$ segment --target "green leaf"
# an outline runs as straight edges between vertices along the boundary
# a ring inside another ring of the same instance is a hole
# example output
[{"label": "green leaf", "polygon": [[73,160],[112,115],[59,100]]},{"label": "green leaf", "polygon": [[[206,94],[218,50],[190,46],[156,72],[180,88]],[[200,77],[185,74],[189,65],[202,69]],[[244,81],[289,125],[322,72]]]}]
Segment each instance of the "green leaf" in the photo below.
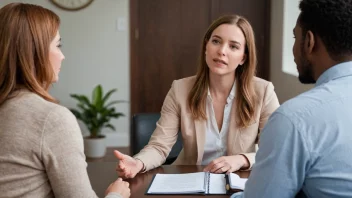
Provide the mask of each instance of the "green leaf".
[{"label": "green leaf", "polygon": [[96,106],[99,110],[101,108],[102,104],[102,98],[103,90],[101,86],[102,85],[97,85],[94,89],[92,95],[92,104]]},{"label": "green leaf", "polygon": [[110,124],[106,124],[105,127],[109,128],[115,131],[116,131],[115,127],[114,126]]},{"label": "green leaf", "polygon": [[104,107],[108,107],[115,104],[121,103],[125,103],[128,101],[122,100],[116,100],[111,102],[110,102]]},{"label": "green leaf", "polygon": [[79,101],[80,104],[81,102],[81,104],[89,106],[90,105],[90,101],[89,100],[86,96],[82,95],[75,94],[71,94],[70,96],[75,99]]},{"label": "green leaf", "polygon": [[114,113],[109,116],[112,117],[117,118],[121,116],[126,116],[122,113]]},{"label": "green leaf", "polygon": [[101,85],[97,85],[92,92],[92,101],[90,102],[87,96],[83,95],[75,94],[69,94],[72,98],[78,101],[77,105],[77,109],[70,109],[73,114],[86,125],[90,133],[91,137],[97,137],[100,135],[102,128],[109,128],[115,131],[115,126],[111,125],[110,120],[114,118],[116,119],[122,116],[126,116],[122,113],[117,111],[113,105],[126,102],[128,101],[123,100],[116,100],[108,102],[108,100],[111,96],[118,89],[113,89],[109,91],[104,95],[103,89]]},{"label": "green leaf", "polygon": [[102,102],[104,105],[105,103],[112,94],[117,91],[117,89],[113,89],[111,90],[103,97]]}]

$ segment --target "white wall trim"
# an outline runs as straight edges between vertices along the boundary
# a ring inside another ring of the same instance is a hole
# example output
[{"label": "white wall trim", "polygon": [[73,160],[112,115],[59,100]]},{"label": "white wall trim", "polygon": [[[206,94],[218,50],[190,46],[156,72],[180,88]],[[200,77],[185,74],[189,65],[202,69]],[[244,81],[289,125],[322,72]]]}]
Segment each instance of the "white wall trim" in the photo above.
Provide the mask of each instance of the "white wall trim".
[{"label": "white wall trim", "polygon": [[283,53],[282,62],[282,71],[290,75],[298,77],[298,72],[294,61],[294,57],[292,52],[292,48],[295,41],[294,42],[293,33],[293,28],[295,27],[296,21],[297,18],[300,12],[299,8],[298,7],[299,2],[296,0],[284,0],[283,3],[283,28],[282,35],[283,33],[282,40],[282,49]]}]

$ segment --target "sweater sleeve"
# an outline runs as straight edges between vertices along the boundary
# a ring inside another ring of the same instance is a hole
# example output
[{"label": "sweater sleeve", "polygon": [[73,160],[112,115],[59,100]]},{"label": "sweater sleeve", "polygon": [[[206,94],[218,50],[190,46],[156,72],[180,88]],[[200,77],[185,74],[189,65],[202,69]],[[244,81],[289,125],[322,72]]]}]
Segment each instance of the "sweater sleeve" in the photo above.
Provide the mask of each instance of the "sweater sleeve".
[{"label": "sweater sleeve", "polygon": [[105,198],[123,198],[120,194],[115,192],[113,192],[109,193],[106,197],[105,195]]},{"label": "sweater sleeve", "polygon": [[63,197],[67,198],[80,197],[86,197],[88,198],[97,197],[91,186],[89,178],[86,170],[87,164],[85,159],[82,134],[75,117],[67,108],[59,106],[53,109],[47,116],[42,132],[41,145],[41,156],[55,197]]}]

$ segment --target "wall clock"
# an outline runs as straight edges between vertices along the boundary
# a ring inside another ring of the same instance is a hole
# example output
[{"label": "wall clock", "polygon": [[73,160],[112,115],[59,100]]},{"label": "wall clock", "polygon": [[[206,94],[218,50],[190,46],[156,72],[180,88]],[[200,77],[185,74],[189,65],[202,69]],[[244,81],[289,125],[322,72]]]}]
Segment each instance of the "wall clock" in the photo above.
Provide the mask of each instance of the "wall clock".
[{"label": "wall clock", "polygon": [[92,0],[50,0],[53,4],[63,9],[68,10],[69,10],[73,11],[82,9],[86,7],[92,3],[94,1]]}]

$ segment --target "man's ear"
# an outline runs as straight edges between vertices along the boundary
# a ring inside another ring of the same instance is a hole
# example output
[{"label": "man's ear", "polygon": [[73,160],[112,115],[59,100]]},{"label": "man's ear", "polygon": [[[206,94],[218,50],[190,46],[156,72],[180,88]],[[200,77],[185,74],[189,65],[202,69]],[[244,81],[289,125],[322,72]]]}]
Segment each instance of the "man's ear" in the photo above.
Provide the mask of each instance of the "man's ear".
[{"label": "man's ear", "polygon": [[304,46],[305,50],[307,54],[311,54],[313,51],[316,44],[316,38],[313,33],[312,31],[308,30],[305,37]]}]

